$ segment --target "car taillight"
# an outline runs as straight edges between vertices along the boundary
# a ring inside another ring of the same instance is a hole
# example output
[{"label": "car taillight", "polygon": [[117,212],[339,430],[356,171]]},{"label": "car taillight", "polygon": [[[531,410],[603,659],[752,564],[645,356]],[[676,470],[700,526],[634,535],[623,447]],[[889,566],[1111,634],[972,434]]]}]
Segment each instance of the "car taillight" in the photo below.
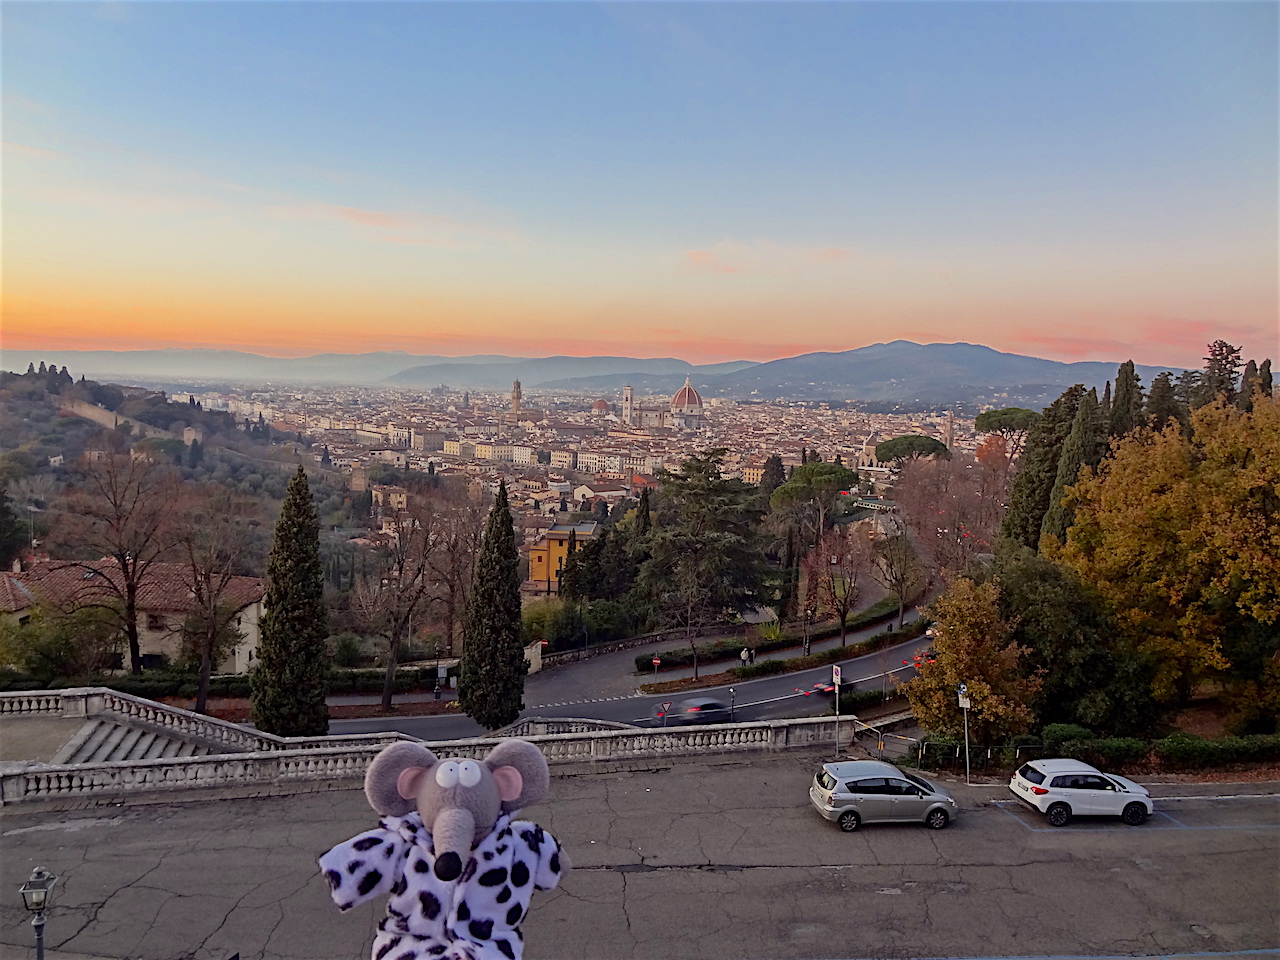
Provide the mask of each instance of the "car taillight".
[{"label": "car taillight", "polygon": [[1044,795],[1049,792],[1046,788],[1035,786],[1031,786],[1031,790],[1033,794],[1038,795]]},{"label": "car taillight", "polygon": [[702,708],[698,706],[693,706],[688,708],[688,712],[699,712]]}]

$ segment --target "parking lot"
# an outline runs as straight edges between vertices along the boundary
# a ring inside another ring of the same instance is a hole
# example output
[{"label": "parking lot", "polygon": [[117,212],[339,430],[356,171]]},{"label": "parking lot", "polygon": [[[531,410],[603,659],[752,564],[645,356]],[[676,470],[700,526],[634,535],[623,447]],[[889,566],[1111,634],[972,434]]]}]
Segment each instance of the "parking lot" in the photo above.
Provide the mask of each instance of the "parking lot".
[{"label": "parking lot", "polygon": [[[1004,782],[966,786],[962,777],[945,782],[961,803],[961,815],[943,831],[912,825],[869,825],[851,834],[822,819],[807,800],[808,783],[826,754],[801,752],[658,762],[629,769],[562,769],[552,781],[552,801],[526,811],[569,849],[574,867],[557,890],[537,895],[525,927],[527,960],[642,960],[677,957],[710,960],[810,960],[843,957],[959,957],[1261,956],[1280,947],[1280,799],[1280,783],[1201,787],[1153,786],[1158,814],[1142,826],[1081,818],[1058,830],[1014,801]],[[287,797],[156,804],[56,812],[6,813],[0,820],[5,855],[1,879],[14,889],[37,862],[63,877],[48,928],[50,947],[107,958],[222,960],[239,951],[242,960],[340,960],[368,955],[369,937],[384,905],[376,901],[340,915],[315,867],[315,855],[376,821],[361,792],[353,789]],[[0,957],[30,943],[30,925],[19,905],[0,901]]]}]

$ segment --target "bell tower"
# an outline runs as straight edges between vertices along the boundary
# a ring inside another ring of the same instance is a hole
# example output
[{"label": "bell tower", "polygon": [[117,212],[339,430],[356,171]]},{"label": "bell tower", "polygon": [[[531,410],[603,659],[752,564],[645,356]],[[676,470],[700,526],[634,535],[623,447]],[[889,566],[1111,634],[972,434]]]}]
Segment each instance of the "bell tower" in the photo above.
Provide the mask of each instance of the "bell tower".
[{"label": "bell tower", "polygon": [[521,383],[518,379],[513,382],[513,388],[511,392],[511,417],[513,426],[519,422],[519,418],[522,395]]},{"label": "bell tower", "polygon": [[625,385],[623,393],[622,416],[623,422],[629,425],[634,425],[634,393],[632,385]]}]

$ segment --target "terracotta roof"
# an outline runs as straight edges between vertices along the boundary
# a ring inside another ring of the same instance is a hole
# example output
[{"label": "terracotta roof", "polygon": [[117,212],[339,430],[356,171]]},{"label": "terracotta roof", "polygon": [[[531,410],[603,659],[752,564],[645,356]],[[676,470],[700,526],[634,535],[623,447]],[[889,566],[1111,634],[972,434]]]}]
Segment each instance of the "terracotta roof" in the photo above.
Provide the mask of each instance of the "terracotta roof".
[{"label": "terracotta roof", "polygon": [[0,577],[0,613],[13,613],[29,607],[35,602],[31,593],[17,578],[16,574],[2,573]]},{"label": "terracotta roof", "polygon": [[686,384],[676,393],[671,402],[672,409],[684,407],[702,407],[702,400],[696,389],[691,386],[691,377],[686,377]]},{"label": "terracotta roof", "polygon": [[[51,561],[37,565],[20,574],[9,575],[20,580],[23,588],[37,599],[67,607],[108,601],[118,594],[111,584],[120,585],[118,568],[114,561],[105,559],[85,562]],[[191,592],[186,581],[186,568],[179,563],[153,563],[147,569],[139,586],[138,607],[144,611],[184,612],[192,608]],[[231,579],[224,596],[240,609],[260,600],[265,593],[266,581],[260,578],[237,576]]]}]

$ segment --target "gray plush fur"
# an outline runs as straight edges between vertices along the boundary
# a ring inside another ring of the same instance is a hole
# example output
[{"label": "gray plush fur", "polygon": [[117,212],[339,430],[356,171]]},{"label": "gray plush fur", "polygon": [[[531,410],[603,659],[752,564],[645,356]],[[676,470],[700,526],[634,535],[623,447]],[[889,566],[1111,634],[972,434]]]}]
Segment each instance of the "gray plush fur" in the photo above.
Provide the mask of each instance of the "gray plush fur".
[{"label": "gray plush fur", "polygon": [[397,789],[397,778],[408,767],[431,768],[437,761],[436,755],[424,746],[416,743],[398,742],[383,749],[370,764],[365,776],[365,792],[369,803],[375,811],[384,816],[405,816],[417,807],[416,799],[401,797]]}]

